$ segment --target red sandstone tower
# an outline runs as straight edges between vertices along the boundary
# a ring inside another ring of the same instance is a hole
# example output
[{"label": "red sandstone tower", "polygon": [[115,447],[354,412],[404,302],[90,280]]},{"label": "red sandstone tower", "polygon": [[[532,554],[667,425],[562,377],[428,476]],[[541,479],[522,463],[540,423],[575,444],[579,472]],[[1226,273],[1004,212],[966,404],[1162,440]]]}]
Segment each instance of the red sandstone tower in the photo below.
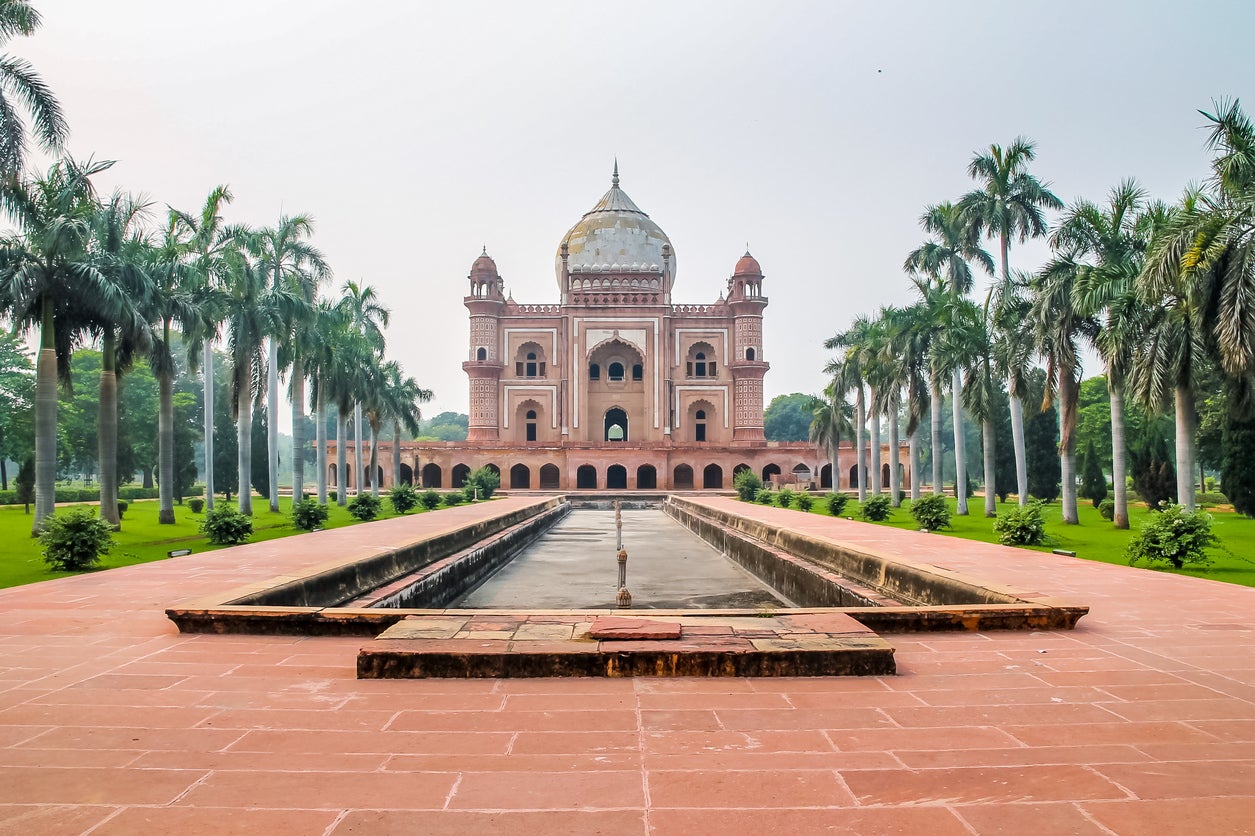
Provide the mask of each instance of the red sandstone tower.
[{"label": "red sandstone tower", "polygon": [[488,256],[485,249],[473,264],[469,276],[470,294],[463,300],[470,314],[470,355],[463,367],[469,377],[470,395],[468,441],[494,441],[499,438],[498,421],[498,397],[499,381],[504,367],[498,339],[500,318],[505,306],[503,291],[503,281],[492,258]]},{"label": "red sandstone tower", "polygon": [[765,441],[764,430],[763,379],[770,366],[763,358],[762,329],[763,311],[769,301],[762,294],[763,273],[759,264],[748,250],[737,263],[729,283],[728,305],[733,317],[734,339],[734,358],[730,366],[734,384],[735,418],[733,441]]}]

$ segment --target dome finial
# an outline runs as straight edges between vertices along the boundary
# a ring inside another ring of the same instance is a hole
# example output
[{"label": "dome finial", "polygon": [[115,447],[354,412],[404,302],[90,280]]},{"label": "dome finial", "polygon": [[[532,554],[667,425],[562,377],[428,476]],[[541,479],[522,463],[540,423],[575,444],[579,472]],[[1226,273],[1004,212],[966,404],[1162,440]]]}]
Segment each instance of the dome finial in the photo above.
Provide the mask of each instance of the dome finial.
[{"label": "dome finial", "polygon": [[619,172],[618,170],[617,155],[614,159],[614,163],[612,179],[612,187],[618,188],[619,184]]},{"label": "dome finial", "polygon": [[486,244],[482,245],[482,250],[481,255],[485,256],[487,255],[486,248]]}]

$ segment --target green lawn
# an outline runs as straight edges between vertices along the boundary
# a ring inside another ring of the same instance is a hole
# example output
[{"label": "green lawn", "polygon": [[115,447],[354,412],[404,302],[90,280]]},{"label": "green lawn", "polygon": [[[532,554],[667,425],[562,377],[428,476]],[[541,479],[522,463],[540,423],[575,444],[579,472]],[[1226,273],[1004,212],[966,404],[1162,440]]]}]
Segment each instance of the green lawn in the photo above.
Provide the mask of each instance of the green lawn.
[{"label": "green lawn", "polygon": [[[1081,500],[1078,507],[1080,525],[1064,525],[1061,520],[1061,505],[1058,501],[1044,507],[1048,543],[1041,547],[1024,547],[1045,551],[1062,549],[1076,552],[1078,557],[1110,563],[1128,565],[1124,552],[1129,539],[1150,513],[1142,503],[1133,503],[1130,508],[1130,531],[1120,531],[1103,519],[1088,500]],[[1230,510],[1208,509],[1213,517],[1213,532],[1221,542],[1209,554],[1213,562],[1207,567],[1176,569],[1158,567],[1153,571],[1166,571],[1255,587],[1255,521]],[[992,529],[993,520],[983,516],[984,501],[982,497],[973,497],[969,502],[969,516],[952,516],[952,527],[936,534],[994,543],[999,542]],[[909,512],[909,499],[886,521],[878,524],[916,531],[919,527]],[[859,503],[852,498],[841,515],[860,520]],[[822,496],[817,497],[811,513],[829,514]],[[952,513],[957,505],[953,499],[948,499]],[[999,504],[998,508],[1013,507],[1013,499],[1006,505]]]},{"label": "green lawn", "polygon": [[[195,554],[228,547],[210,545],[197,529],[205,514],[193,514],[186,504],[175,507],[176,525],[158,525],[157,518],[159,503],[156,499],[131,502],[122,522],[122,530],[115,534],[115,545],[111,553],[103,557],[100,568],[107,569],[165,559],[169,551],[188,548]],[[23,506],[0,506],[0,588],[40,581],[75,573],[50,570],[44,562],[39,541],[30,536],[31,516],[24,513]],[[290,516],[291,498],[280,497],[280,513],[270,513],[266,500],[254,497],[254,533],[249,542],[264,541],[302,533],[292,525]],[[332,503],[326,529],[360,523],[344,509]],[[380,520],[396,516],[392,511],[390,502],[384,496]],[[421,505],[409,514],[423,513]]]}]

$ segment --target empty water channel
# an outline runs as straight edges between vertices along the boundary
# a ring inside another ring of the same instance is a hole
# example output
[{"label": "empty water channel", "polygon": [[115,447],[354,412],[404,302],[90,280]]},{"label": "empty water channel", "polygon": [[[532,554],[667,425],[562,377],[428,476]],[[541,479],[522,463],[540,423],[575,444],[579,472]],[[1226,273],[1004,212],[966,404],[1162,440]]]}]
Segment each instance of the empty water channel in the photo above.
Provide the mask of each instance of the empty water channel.
[{"label": "empty water channel", "polygon": [[[455,608],[536,609],[615,608],[618,572],[614,510],[572,510],[477,587],[460,596],[451,604]],[[630,508],[622,511],[622,545],[627,554],[626,579],[634,608],[664,609],[786,607],[794,604],[657,508]]]}]

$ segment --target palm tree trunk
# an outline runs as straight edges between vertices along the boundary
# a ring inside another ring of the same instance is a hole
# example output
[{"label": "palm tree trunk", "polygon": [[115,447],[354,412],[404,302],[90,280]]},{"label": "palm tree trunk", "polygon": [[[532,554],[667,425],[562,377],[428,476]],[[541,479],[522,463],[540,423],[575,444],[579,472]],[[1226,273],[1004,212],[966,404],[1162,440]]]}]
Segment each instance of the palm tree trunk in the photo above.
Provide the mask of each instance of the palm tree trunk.
[{"label": "palm tree trunk", "polygon": [[909,436],[910,466],[909,476],[910,480],[910,490],[912,503],[920,498],[921,492],[919,481],[919,427],[917,426],[916,431]]},{"label": "palm tree trunk", "polygon": [[1075,380],[1072,365],[1060,365],[1058,372],[1058,385],[1060,412],[1060,442],[1059,446],[1062,483],[1062,521],[1066,524],[1079,524],[1077,505],[1075,434],[1079,385]]},{"label": "palm tree trunk", "polygon": [[1193,479],[1193,442],[1195,431],[1194,425],[1193,394],[1189,386],[1178,385],[1175,390],[1176,469],[1178,503],[1191,512],[1195,510],[1195,495]]},{"label": "palm tree trunk", "polygon": [[932,476],[931,488],[933,493],[942,493],[943,489],[942,432],[942,417],[943,399],[940,385],[938,381],[933,381],[931,387],[931,420],[930,433]]},{"label": "palm tree trunk", "polygon": [[952,402],[954,441],[954,450],[956,466],[955,482],[956,510],[957,515],[968,515],[967,489],[965,455],[965,440],[963,420],[963,412],[961,399],[962,393],[962,383],[960,371],[956,369],[952,376]]},{"label": "palm tree trunk", "polygon": [[45,299],[42,306],[41,344],[37,365],[35,423],[36,427],[36,451],[35,512],[31,536],[36,536],[41,532],[43,519],[54,512],[55,496],[57,421],[57,365],[52,301]]},{"label": "palm tree trunk", "polygon": [[337,504],[342,507],[347,504],[347,496],[348,484],[346,438],[347,434],[346,427],[347,419],[343,410],[337,409]]},{"label": "palm tree trunk", "polygon": [[856,439],[857,455],[856,468],[858,496],[860,504],[866,500],[867,490],[867,451],[865,442],[866,432],[866,413],[863,387],[859,386],[856,398]]},{"label": "palm tree trunk", "polygon": [[1010,394],[1010,410],[1012,434],[1016,471],[1017,497],[1020,507],[1027,505],[1028,495],[1027,468],[1023,402],[1016,394]]},{"label": "palm tree trunk", "polygon": [[401,454],[400,441],[401,427],[399,421],[394,420],[393,431],[392,461],[393,477],[393,485],[395,486],[401,483],[401,474],[400,470],[401,460]]},{"label": "palm tree trunk", "polygon": [[[158,477],[159,499],[159,524],[175,524],[173,489],[174,476],[173,441],[173,383],[171,370],[164,367],[158,376],[159,394],[158,438],[159,473]],[[169,328],[167,323],[165,330],[165,344],[169,346]]]},{"label": "palm tree trunk", "polygon": [[243,376],[243,380],[238,389],[237,425],[238,469],[238,508],[241,513],[252,517],[251,460],[253,398],[251,388],[251,377],[246,370],[235,372]]},{"label": "palm tree trunk", "polygon": [[111,327],[106,327],[102,343],[101,370],[99,386],[98,455],[100,466],[100,516],[116,530],[120,529],[120,518],[118,512],[117,440],[118,425],[117,420],[117,386],[115,337]]},{"label": "palm tree trunk", "polygon": [[898,463],[899,445],[898,405],[899,394],[895,389],[890,396],[888,420],[889,424],[888,433],[890,477],[889,484],[892,507],[900,507],[900,479]]},{"label": "palm tree trunk", "polygon": [[304,399],[305,379],[303,365],[300,359],[294,359],[290,377],[290,397],[292,405],[292,465],[293,481],[292,494],[294,504],[302,498],[305,479],[304,472]]},{"label": "palm tree trunk", "polygon": [[361,403],[357,401],[354,405],[354,437],[355,441],[354,458],[354,484],[356,489],[359,494],[364,484],[363,477],[363,447],[364,437],[362,408]]},{"label": "palm tree trunk", "polygon": [[204,472],[206,509],[213,510],[214,504],[214,378],[212,344],[211,339],[204,339],[203,373],[204,377],[204,449],[205,463]]},{"label": "palm tree trunk", "polygon": [[273,338],[268,340],[267,379],[267,444],[269,487],[269,507],[272,512],[279,512],[278,493],[279,458],[278,453],[278,385],[277,346]]},{"label": "palm tree trunk", "polygon": [[322,381],[317,381],[317,396],[315,428],[317,479],[316,478],[318,502],[321,506],[327,504],[327,470],[326,429],[325,424],[326,412]]},{"label": "palm tree trunk", "polygon": [[1110,406],[1112,427],[1112,469],[1114,501],[1114,510],[1113,523],[1116,529],[1129,529],[1129,523],[1126,482],[1126,457],[1124,391],[1123,380],[1109,369],[1108,373]]},{"label": "palm tree trunk", "polygon": [[878,495],[882,493],[883,488],[881,475],[880,415],[876,406],[877,398],[877,392],[873,387],[870,391],[870,399],[872,406],[870,414],[870,443],[871,451],[870,478],[872,489],[872,493]]},{"label": "palm tree trunk", "polygon": [[984,475],[984,511],[987,518],[996,517],[996,475],[995,470],[996,430],[992,417],[988,417],[982,422]]}]

